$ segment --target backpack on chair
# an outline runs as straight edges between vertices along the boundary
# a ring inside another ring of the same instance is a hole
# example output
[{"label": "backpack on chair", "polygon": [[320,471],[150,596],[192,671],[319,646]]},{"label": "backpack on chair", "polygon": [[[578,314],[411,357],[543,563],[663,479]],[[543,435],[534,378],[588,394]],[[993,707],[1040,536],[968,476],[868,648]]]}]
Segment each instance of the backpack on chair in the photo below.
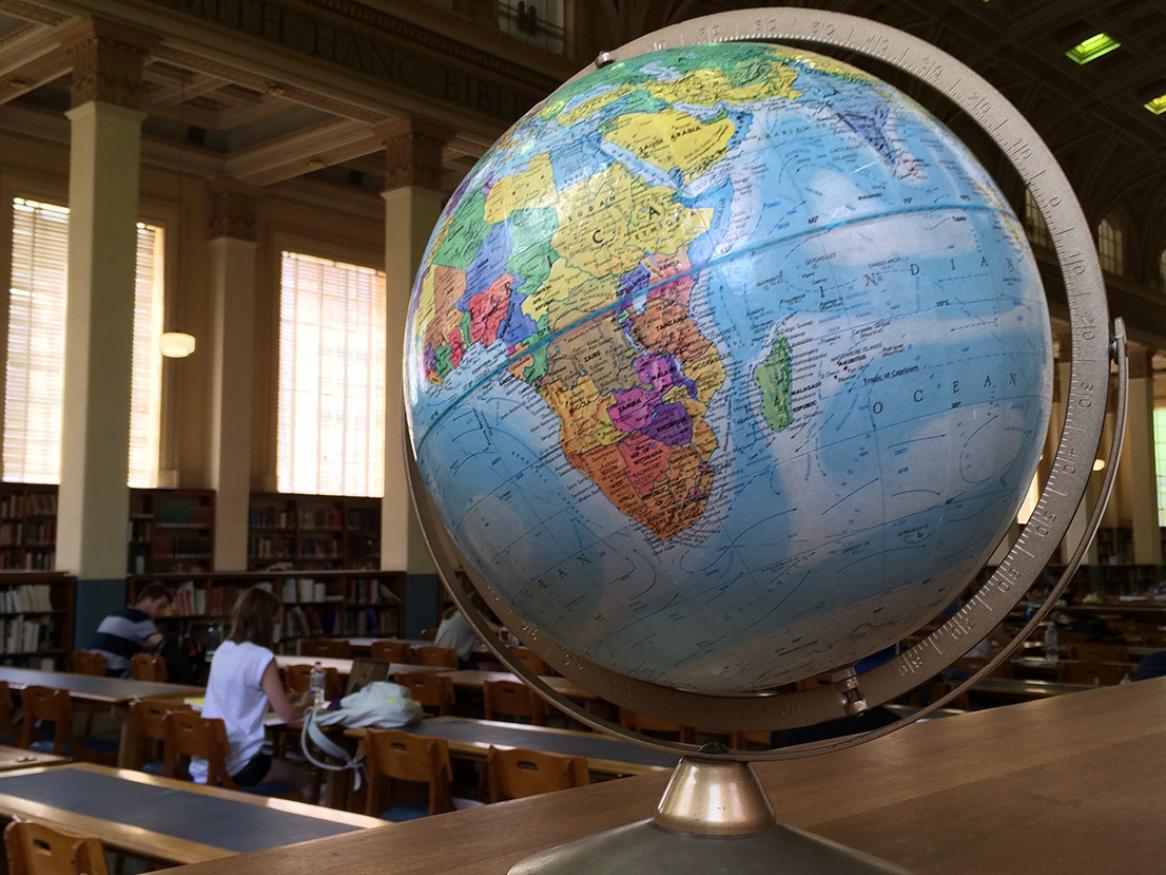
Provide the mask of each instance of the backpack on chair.
[{"label": "backpack on chair", "polygon": [[200,683],[206,664],[204,646],[195,638],[188,634],[179,634],[165,637],[156,652],[166,662],[168,682],[177,684],[196,685]]}]

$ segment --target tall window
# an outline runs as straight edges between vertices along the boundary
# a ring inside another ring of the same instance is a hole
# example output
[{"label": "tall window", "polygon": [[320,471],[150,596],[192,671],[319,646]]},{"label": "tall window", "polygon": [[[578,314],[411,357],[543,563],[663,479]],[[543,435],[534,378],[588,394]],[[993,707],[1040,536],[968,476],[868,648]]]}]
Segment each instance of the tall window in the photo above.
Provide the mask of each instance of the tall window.
[{"label": "tall window", "polygon": [[[13,202],[13,239],[6,366],[3,441],[3,476],[6,481],[56,483],[60,482],[61,431],[64,361],[64,331],[67,281],[68,207],[16,197]],[[161,400],[161,359],[158,349],[163,307],[163,233],[160,227],[139,223],[137,227],[137,249],[128,485],[150,487],[157,483]]]},{"label": "tall window", "polygon": [[1100,265],[1104,271],[1119,275],[1124,274],[1124,256],[1123,233],[1121,227],[1115,223],[1111,223],[1108,219],[1103,219],[1098,227],[1098,248]]},{"label": "tall window", "polygon": [[1032,243],[1047,247],[1053,246],[1047,224],[1030,190],[1026,189],[1025,194],[1024,221],[1028,235]]},{"label": "tall window", "polygon": [[277,419],[277,489],[282,492],[383,496],[386,304],[384,273],[368,268],[286,251],[282,252],[279,349],[279,385]]},{"label": "tall window", "polygon": [[1153,431],[1159,525],[1166,527],[1166,408],[1155,408],[1153,415]]}]

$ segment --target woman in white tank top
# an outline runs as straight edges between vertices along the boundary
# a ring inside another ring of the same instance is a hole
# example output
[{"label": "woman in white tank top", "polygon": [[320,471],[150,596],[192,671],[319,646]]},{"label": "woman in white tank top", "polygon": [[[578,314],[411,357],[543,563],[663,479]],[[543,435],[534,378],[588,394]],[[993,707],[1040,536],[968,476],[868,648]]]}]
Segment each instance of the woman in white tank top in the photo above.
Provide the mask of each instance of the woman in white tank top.
[{"label": "woman in white tank top", "polygon": [[[315,781],[311,774],[280,758],[274,758],[264,753],[265,729],[264,718],[270,708],[285,722],[297,721],[303,714],[310,699],[307,695],[293,702],[283,687],[272,650],[275,623],[280,609],[279,601],[265,589],[251,588],[238,598],[232,612],[231,636],[214,652],[202,716],[223,719],[228,737],[227,771],[241,788],[263,783],[284,783],[293,785],[305,801],[315,802]],[[190,774],[196,782],[206,783],[207,761],[195,757],[190,764]]]}]

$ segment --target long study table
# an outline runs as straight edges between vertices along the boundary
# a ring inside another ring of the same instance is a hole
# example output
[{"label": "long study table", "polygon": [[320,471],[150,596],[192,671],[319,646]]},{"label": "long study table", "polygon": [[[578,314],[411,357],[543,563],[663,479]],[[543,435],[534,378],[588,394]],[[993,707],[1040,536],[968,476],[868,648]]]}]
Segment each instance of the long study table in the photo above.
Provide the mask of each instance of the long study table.
[{"label": "long study table", "polygon": [[[481,691],[486,681],[504,681],[519,682],[520,678],[512,673],[506,672],[467,670],[459,670],[448,673],[455,687]],[[598,696],[564,677],[558,676],[540,676],[543,681],[556,692],[568,698],[583,702],[597,700]]]},{"label": "long study table", "polygon": [[[965,714],[960,718],[919,723],[865,745],[820,756],[755,766],[782,821],[888,859],[919,875],[1050,875],[1067,872],[1160,875],[1166,856],[1166,805],[1162,804],[1161,776],[1166,770],[1166,682],[1163,678]],[[398,824],[389,830],[374,830],[181,869],[175,875],[267,875],[271,873],[343,875],[417,875],[456,871],[461,875],[502,875],[517,861],[537,851],[650,816],[668,779],[666,774],[651,774]]]},{"label": "long study table", "polygon": [[[318,663],[324,668],[334,668],[338,674],[345,677],[351,674],[354,660],[349,658],[327,657],[318,657],[276,654],[275,660],[278,667],[282,669],[298,665],[305,665],[310,666]],[[453,670],[445,667],[415,665],[404,663],[390,663],[389,675],[393,675],[401,673],[426,672],[448,672]]]},{"label": "long study table", "polygon": [[69,830],[98,837],[112,848],[172,864],[211,860],[385,825],[377,819],[287,800],[276,799],[84,763],[0,773],[0,815],[36,818]]},{"label": "long study table", "polygon": [[[610,776],[632,775],[673,768],[678,758],[597,733],[459,717],[434,717],[401,729],[414,734],[445,739],[453,755],[484,760],[490,747],[531,749],[565,755],[586,757],[590,772]],[[351,735],[361,738],[366,730],[349,730]]]}]

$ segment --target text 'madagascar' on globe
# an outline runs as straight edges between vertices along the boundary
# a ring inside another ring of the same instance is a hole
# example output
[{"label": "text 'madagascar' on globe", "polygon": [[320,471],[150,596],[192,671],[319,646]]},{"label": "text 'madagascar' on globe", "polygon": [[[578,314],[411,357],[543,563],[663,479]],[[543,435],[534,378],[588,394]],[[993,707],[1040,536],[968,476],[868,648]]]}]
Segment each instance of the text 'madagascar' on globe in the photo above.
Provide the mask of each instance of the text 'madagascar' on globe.
[{"label": "text 'madagascar' on globe", "polygon": [[1051,347],[1045,298],[1022,228],[990,177],[947,129],[892,87],[840,62],[780,46],[738,43],[663,50],[614,63],[566,85],[525,116],[486,154],[453,195],[434,232],[413,291],[406,337],[406,399],[412,440],[422,475],[453,538],[470,561],[534,628],[602,666],[669,687],[724,694],[762,689],[851,663],[897,639],[948,603],[996,546],[1028,486],[1050,413]]}]

